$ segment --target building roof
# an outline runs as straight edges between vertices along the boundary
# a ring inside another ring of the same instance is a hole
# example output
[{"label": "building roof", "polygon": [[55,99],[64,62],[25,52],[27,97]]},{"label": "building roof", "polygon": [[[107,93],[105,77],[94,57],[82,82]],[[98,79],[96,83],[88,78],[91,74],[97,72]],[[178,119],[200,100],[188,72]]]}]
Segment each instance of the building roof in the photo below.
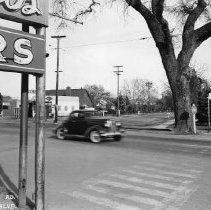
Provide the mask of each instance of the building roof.
[{"label": "building roof", "polygon": [[[85,89],[72,89],[68,87],[65,89],[59,89],[58,92],[58,96],[72,96],[79,97],[79,100],[80,106],[84,106],[85,105],[91,107],[93,107],[93,103],[89,94],[87,90]],[[46,90],[46,95],[53,96],[57,95],[56,94],[56,90]]]}]

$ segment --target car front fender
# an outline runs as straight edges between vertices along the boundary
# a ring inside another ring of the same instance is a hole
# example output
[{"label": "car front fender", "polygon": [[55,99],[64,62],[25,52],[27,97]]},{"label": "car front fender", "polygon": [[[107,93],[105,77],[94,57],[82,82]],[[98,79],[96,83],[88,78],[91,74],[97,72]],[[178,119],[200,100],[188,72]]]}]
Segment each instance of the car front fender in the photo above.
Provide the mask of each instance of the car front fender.
[{"label": "car front fender", "polygon": [[88,137],[89,135],[89,134],[92,130],[96,130],[100,131],[104,130],[101,126],[97,125],[95,125],[90,127],[85,131],[85,135],[83,136]]}]

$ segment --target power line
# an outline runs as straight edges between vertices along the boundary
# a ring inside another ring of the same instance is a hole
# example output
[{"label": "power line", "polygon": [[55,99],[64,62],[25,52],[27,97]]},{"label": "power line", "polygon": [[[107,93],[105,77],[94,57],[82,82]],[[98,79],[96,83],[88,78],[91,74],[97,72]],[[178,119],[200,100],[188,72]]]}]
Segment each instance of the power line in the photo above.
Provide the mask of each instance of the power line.
[{"label": "power line", "polygon": [[[137,39],[123,40],[116,41],[112,41],[97,43],[84,44],[78,45],[73,45],[68,47],[64,47],[63,49],[76,48],[82,47],[93,46],[106,45],[119,44],[129,42],[142,41],[152,39],[154,38],[150,36],[148,37],[142,37]],[[177,37],[182,35],[180,34],[174,34],[176,35],[172,35],[172,37]],[[51,49],[54,50],[58,48],[56,48]],[[50,44],[49,46],[51,46]]]},{"label": "power line", "polygon": [[[143,38],[135,39],[128,40],[116,41],[105,42],[99,43],[94,43],[86,44],[78,45],[74,45],[67,47],[66,47],[62,49],[76,48],[81,47],[94,46],[105,45],[109,45],[123,43],[129,42],[140,41],[150,39],[152,39],[152,37],[141,37]],[[57,49],[55,48],[51,49],[53,50]],[[51,46],[50,44],[49,46]]]}]

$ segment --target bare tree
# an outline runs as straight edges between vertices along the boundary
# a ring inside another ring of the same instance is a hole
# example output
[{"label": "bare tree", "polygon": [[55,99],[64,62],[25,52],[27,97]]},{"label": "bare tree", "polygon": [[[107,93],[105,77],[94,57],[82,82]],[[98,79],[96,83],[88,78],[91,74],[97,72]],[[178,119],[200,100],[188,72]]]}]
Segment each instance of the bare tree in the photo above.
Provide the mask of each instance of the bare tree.
[{"label": "bare tree", "polygon": [[55,18],[55,21],[57,25],[57,28],[58,30],[62,30],[69,27],[69,23],[82,24],[83,24],[83,17],[89,15],[87,14],[94,13],[95,11],[95,6],[99,5],[99,3],[94,0],[89,0],[82,4],[80,0],[74,1],[76,0],[51,0],[50,11],[50,15]]},{"label": "bare tree", "polygon": [[99,85],[99,86],[94,84],[92,85],[85,85],[84,87],[88,92],[91,98],[95,108],[99,103],[100,105],[101,101],[105,101],[107,103],[109,102],[111,97],[111,93],[105,90],[103,86]]},{"label": "bare tree", "polygon": [[[192,68],[190,68],[190,62],[196,49],[206,40],[211,36],[210,6],[209,0],[178,0],[174,1],[160,0],[121,0],[125,2],[127,7],[131,7],[143,16],[159,51],[166,74],[172,91],[174,103],[175,120],[176,128],[186,125],[180,119],[181,114],[186,110],[191,114],[190,87],[189,85],[192,74]],[[182,39],[180,51],[177,54],[173,41],[172,28],[169,26],[176,21],[180,21],[182,29]],[[193,126],[190,119],[189,121],[191,133],[193,130]],[[174,19],[166,18],[172,14],[174,15],[175,21],[172,21]]]},{"label": "bare tree", "polygon": [[149,91],[148,87],[146,85],[149,81],[145,79],[135,78],[130,80],[125,80],[122,87],[121,92],[121,94],[127,96],[131,103],[134,104],[139,103],[143,105],[143,104],[147,104],[149,100],[149,93],[150,95],[150,99],[152,103],[157,97],[158,99],[158,93],[154,87],[153,88],[153,83]]}]

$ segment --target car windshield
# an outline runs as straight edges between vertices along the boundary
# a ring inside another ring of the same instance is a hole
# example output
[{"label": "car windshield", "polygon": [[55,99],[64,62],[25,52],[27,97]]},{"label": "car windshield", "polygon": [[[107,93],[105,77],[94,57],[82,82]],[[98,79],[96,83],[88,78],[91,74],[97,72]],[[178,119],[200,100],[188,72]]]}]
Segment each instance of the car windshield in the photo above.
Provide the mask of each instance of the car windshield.
[{"label": "car windshield", "polygon": [[96,116],[103,116],[101,112],[95,111],[75,111],[71,113],[69,117],[70,118],[78,118],[80,115],[80,117],[83,116],[87,117]]},{"label": "car windshield", "polygon": [[93,112],[90,111],[88,112],[84,112],[84,113],[86,117],[93,116],[102,116],[102,113],[97,111],[91,111]]}]

